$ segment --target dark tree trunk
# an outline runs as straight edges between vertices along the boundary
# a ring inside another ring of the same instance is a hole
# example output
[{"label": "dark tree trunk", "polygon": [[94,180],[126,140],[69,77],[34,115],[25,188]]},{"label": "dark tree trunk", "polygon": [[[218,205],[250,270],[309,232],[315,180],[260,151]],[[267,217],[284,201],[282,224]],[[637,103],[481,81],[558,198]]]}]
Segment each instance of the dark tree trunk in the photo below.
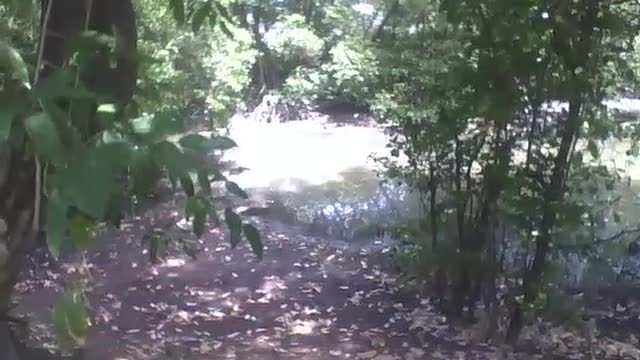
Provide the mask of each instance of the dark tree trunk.
[{"label": "dark tree trunk", "polygon": [[[552,230],[556,223],[557,211],[556,205],[562,198],[564,194],[564,185],[570,152],[582,122],[580,116],[583,100],[577,96],[574,100],[570,101],[568,117],[563,133],[558,154],[555,160],[554,168],[551,180],[545,192],[542,219],[540,225],[540,235],[537,240],[535,254],[531,267],[526,271],[523,282],[524,305],[530,303],[535,297],[544,273],[548,253],[552,238]],[[514,307],[507,334],[507,341],[512,344],[516,342],[524,325],[524,316],[522,304],[516,303]]]},{"label": "dark tree trunk", "polygon": [[[95,60],[81,76],[86,86],[103,95],[111,96],[121,106],[131,99],[135,86],[137,67],[134,59],[137,37],[133,8],[130,0],[41,0],[41,32],[38,56],[40,61],[34,81],[47,78],[52,72],[66,64],[68,59],[66,48],[73,39],[86,29],[115,35],[117,68],[111,69],[106,61],[106,52],[96,54]],[[19,348],[11,338],[5,321],[11,308],[11,296],[25,257],[32,251],[36,234],[40,228],[43,209],[42,191],[45,179],[43,172],[46,168],[35,159],[31,152],[26,151],[24,143],[6,143],[0,143],[0,342],[0,359],[31,359],[32,355],[20,355]],[[86,140],[99,129],[95,121],[95,102],[93,109],[73,117],[86,122]],[[70,104],[63,99],[58,105],[65,109]]]},{"label": "dark tree trunk", "polygon": [[557,205],[562,199],[565,193],[565,181],[568,175],[570,164],[570,159],[583,122],[582,113],[585,103],[585,96],[591,91],[575,73],[575,69],[585,66],[590,58],[600,36],[594,30],[598,14],[611,4],[601,1],[590,1],[583,16],[576,20],[576,27],[580,30],[577,36],[573,39],[555,29],[552,40],[555,50],[562,59],[567,70],[571,72],[570,82],[573,86],[569,100],[569,112],[560,132],[561,137],[559,149],[554,161],[551,179],[545,190],[543,200],[543,212],[540,224],[540,235],[537,240],[534,258],[531,266],[526,272],[523,280],[522,291],[524,298],[523,304],[515,303],[507,334],[507,342],[513,344],[518,340],[525,321],[522,305],[531,303],[535,298],[537,291],[540,287],[542,282],[552,239],[552,231],[557,219]]}]

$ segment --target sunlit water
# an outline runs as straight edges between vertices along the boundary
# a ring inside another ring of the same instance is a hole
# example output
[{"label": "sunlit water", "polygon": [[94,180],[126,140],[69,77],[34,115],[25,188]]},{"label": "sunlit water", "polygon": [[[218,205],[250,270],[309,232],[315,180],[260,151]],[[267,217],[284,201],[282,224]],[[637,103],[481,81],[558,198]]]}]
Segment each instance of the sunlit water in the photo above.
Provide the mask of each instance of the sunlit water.
[{"label": "sunlit water", "polygon": [[[381,127],[354,125],[338,125],[331,123],[327,117],[281,123],[262,123],[236,115],[229,123],[230,136],[238,143],[238,147],[226,153],[224,159],[245,170],[230,177],[242,187],[248,189],[252,197],[265,202],[278,202],[297,224],[306,224],[316,235],[349,240],[360,237],[366,237],[373,226],[393,225],[418,214],[415,196],[396,184],[381,186],[375,170],[380,168],[371,156],[389,156],[388,139]],[[640,181],[640,162],[626,155],[630,145],[610,140],[602,149],[601,163],[619,170],[633,181]],[[611,108],[633,113],[640,113],[640,99],[623,99],[607,103]],[[568,277],[575,282],[583,282],[586,267],[582,259],[569,260]],[[640,205],[635,197],[625,202],[623,210],[632,217],[640,214]]]},{"label": "sunlit water", "polygon": [[380,168],[373,157],[389,155],[389,150],[386,146],[388,141],[383,129],[379,127],[330,123],[328,118],[321,116],[315,119],[274,124],[262,123],[238,116],[231,119],[229,126],[231,136],[239,146],[225,154],[224,159],[246,170],[230,177],[242,187],[248,189],[252,197],[266,201],[277,201],[294,212],[296,222],[308,225],[310,230],[318,235],[344,239],[350,239],[362,234],[374,224],[379,225],[383,222],[390,223],[392,218],[399,219],[407,210],[407,191],[397,186],[381,186],[375,170]]}]

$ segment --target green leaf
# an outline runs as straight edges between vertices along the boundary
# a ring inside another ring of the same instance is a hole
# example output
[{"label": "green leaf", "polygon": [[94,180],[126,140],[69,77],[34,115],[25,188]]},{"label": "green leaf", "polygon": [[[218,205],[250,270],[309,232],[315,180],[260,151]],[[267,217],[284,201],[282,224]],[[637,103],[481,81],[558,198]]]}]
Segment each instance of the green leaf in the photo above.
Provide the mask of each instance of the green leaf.
[{"label": "green leaf", "polygon": [[192,29],[194,33],[197,33],[200,29],[203,23],[207,16],[212,12],[212,8],[211,0],[205,3],[198,9],[196,11],[193,16],[192,21]]},{"label": "green leaf", "polygon": [[596,142],[590,139],[587,145],[587,148],[593,159],[597,159],[599,156],[599,148]]},{"label": "green leaf", "polygon": [[134,150],[132,144],[122,141],[116,141],[103,143],[97,145],[94,150],[97,164],[108,167],[112,171],[116,171],[122,169],[124,169],[130,165]]},{"label": "green leaf", "polygon": [[73,291],[67,290],[63,300],[56,305],[53,312],[53,320],[56,336],[63,347],[76,345],[82,343],[88,332],[88,315],[86,310],[80,299],[80,295]]},{"label": "green leaf", "polygon": [[621,221],[621,216],[619,212],[614,212],[613,214],[614,222],[616,223],[620,223]]},{"label": "green leaf", "polygon": [[163,141],[153,145],[151,152],[155,162],[166,167],[170,175],[178,178],[186,176],[191,167],[190,163],[184,154],[174,143],[167,141]]},{"label": "green leaf", "polygon": [[49,191],[47,200],[46,219],[47,219],[45,228],[46,230],[47,243],[50,253],[56,258],[59,256],[61,248],[64,243],[65,239],[67,223],[67,205],[63,200],[58,189],[54,189]]},{"label": "green leaf", "polygon": [[195,195],[195,191],[193,182],[190,176],[189,175],[185,175],[180,177],[180,182],[183,189],[183,190],[188,197],[192,197]]},{"label": "green leaf", "polygon": [[77,214],[69,219],[69,228],[70,238],[74,245],[79,248],[84,249],[88,249],[91,244],[94,237],[94,233],[95,223],[85,216],[81,214]]},{"label": "green leaf", "polygon": [[212,140],[205,137],[199,134],[189,134],[180,138],[179,143],[182,147],[198,152],[205,152],[205,153],[210,151],[214,148],[214,144]]},{"label": "green leaf", "polygon": [[231,193],[242,198],[243,199],[248,199],[248,194],[243,190],[235,182],[231,181],[226,181],[225,184],[226,189]]},{"label": "green leaf", "polygon": [[18,112],[13,108],[4,108],[0,110],[0,141],[5,141],[9,138],[11,133],[11,129],[13,122],[17,116]]},{"label": "green leaf", "polygon": [[263,259],[264,248],[258,230],[251,224],[244,224],[243,227],[244,233],[251,247],[252,251],[259,259]]},{"label": "green leaf", "polygon": [[175,21],[180,25],[184,24],[185,19],[184,12],[184,0],[170,0],[169,2],[169,6],[172,12]]},{"label": "green leaf", "polygon": [[73,205],[87,215],[94,219],[102,219],[110,202],[115,180],[115,175],[112,165],[102,159],[96,148],[85,150],[84,154],[65,169],[61,169],[56,173],[51,176],[52,183],[62,190],[62,195],[69,205]]},{"label": "green leaf", "polygon": [[232,20],[227,10],[221,3],[217,2],[215,4],[218,15],[219,14],[226,20],[230,22],[232,22]]},{"label": "green leaf", "polygon": [[235,248],[239,244],[241,240],[242,230],[242,223],[240,218],[231,208],[227,207],[225,210],[225,221],[230,233],[230,242],[232,247]]},{"label": "green leaf", "polygon": [[156,234],[152,234],[148,236],[149,246],[149,261],[153,264],[159,263],[158,262],[159,258],[159,254],[161,245],[161,241],[160,237]]},{"label": "green leaf", "polygon": [[199,205],[198,200],[196,197],[189,197],[186,199],[185,206],[185,217],[188,222],[199,210]]},{"label": "green leaf", "polygon": [[228,38],[233,39],[234,39],[234,37],[233,33],[229,30],[224,21],[219,21],[219,24],[220,28],[222,31]]},{"label": "green leaf", "polygon": [[201,237],[204,233],[206,222],[206,213],[207,212],[203,211],[202,212],[196,213],[193,220],[193,232],[197,237]]},{"label": "green leaf", "polygon": [[222,150],[227,150],[232,148],[237,147],[237,146],[236,142],[229,138],[224,136],[212,136],[211,139],[211,146],[213,149]]},{"label": "green leaf", "polygon": [[63,149],[59,135],[55,125],[47,113],[41,112],[33,115],[25,119],[24,124],[25,128],[35,152],[40,157],[52,161],[57,161],[62,157]]},{"label": "green leaf", "polygon": [[202,169],[200,169],[197,173],[198,182],[200,189],[210,196],[211,193],[211,187],[210,183],[209,176],[206,170]]},{"label": "green leaf", "polygon": [[67,68],[63,68],[55,71],[45,78],[40,80],[37,84],[34,84],[32,92],[35,97],[41,100],[56,100],[61,98],[65,98],[83,100],[91,100],[96,98],[96,94],[88,89],[80,83],[76,83],[76,77],[74,72]]}]

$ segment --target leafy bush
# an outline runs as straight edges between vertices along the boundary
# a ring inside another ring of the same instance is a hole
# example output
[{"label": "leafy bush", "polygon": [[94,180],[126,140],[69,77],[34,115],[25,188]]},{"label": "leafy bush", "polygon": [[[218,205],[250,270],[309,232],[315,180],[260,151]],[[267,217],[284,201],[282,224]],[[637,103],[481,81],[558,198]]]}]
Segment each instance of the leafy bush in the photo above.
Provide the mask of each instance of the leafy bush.
[{"label": "leafy bush", "polygon": [[367,103],[372,99],[377,78],[379,66],[374,48],[368,42],[358,38],[347,38],[337,43],[338,44],[330,50],[331,58],[331,62],[327,63],[324,68],[327,73],[330,74],[331,83],[335,87],[332,91],[336,97],[342,97],[355,100],[361,103]]},{"label": "leafy bush", "polygon": [[284,68],[293,69],[300,65],[312,65],[317,62],[321,54],[324,44],[323,40],[316,35],[311,27],[306,24],[304,17],[298,14],[291,14],[285,16],[279,21],[274,24],[265,35],[265,41],[270,49],[288,65]]},{"label": "leafy bush", "polygon": [[315,102],[326,97],[329,91],[328,87],[329,75],[320,68],[298,68],[287,78],[282,89],[282,94],[289,103],[305,106],[309,106]]},{"label": "leafy bush", "polygon": [[229,26],[223,31],[219,29],[205,28],[195,34],[191,29],[178,26],[173,17],[154,5],[153,1],[139,3],[143,26],[141,48],[146,68],[141,72],[140,95],[145,97],[143,110],[155,111],[179,110],[183,117],[189,117],[199,113],[207,118],[211,125],[224,125],[229,117],[239,108],[243,106],[243,100],[251,82],[250,71],[258,52],[253,46],[253,39],[247,30]]}]

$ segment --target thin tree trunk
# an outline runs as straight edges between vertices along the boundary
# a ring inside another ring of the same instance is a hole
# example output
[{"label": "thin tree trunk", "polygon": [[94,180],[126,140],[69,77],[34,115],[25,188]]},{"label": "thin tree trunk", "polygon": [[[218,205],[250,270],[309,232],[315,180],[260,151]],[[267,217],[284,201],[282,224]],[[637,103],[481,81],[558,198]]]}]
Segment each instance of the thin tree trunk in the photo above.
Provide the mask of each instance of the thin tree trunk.
[{"label": "thin tree trunk", "polygon": [[581,115],[584,104],[584,97],[588,90],[579,85],[582,81],[573,69],[585,66],[595,46],[594,41],[594,24],[599,12],[603,11],[600,5],[608,3],[595,0],[587,3],[585,14],[577,25],[580,29],[580,33],[572,46],[575,53],[572,57],[563,46],[562,35],[555,31],[553,41],[556,45],[560,56],[564,58],[566,67],[571,71],[571,82],[574,86],[573,93],[569,101],[569,109],[566,122],[562,128],[560,146],[554,164],[551,179],[545,190],[542,217],[540,225],[540,235],[537,240],[534,258],[531,266],[525,274],[522,287],[524,298],[523,303],[515,303],[507,334],[507,341],[512,344],[517,341],[524,325],[524,314],[522,306],[533,301],[543,278],[552,237],[551,233],[557,220],[557,204],[561,201],[565,191],[565,181],[568,175],[569,162],[583,122]]},{"label": "thin tree trunk", "polygon": [[525,274],[523,282],[523,291],[524,299],[523,304],[515,304],[507,334],[507,341],[512,344],[516,342],[524,325],[524,314],[522,305],[527,304],[534,300],[538,288],[543,277],[547,256],[552,238],[551,233],[556,222],[557,212],[557,204],[563,198],[566,169],[571,149],[582,123],[580,116],[583,101],[579,95],[570,101],[567,122],[562,135],[560,147],[554,163],[554,168],[551,180],[545,192],[542,218],[540,226],[540,235],[537,240],[534,258],[531,266]]}]

